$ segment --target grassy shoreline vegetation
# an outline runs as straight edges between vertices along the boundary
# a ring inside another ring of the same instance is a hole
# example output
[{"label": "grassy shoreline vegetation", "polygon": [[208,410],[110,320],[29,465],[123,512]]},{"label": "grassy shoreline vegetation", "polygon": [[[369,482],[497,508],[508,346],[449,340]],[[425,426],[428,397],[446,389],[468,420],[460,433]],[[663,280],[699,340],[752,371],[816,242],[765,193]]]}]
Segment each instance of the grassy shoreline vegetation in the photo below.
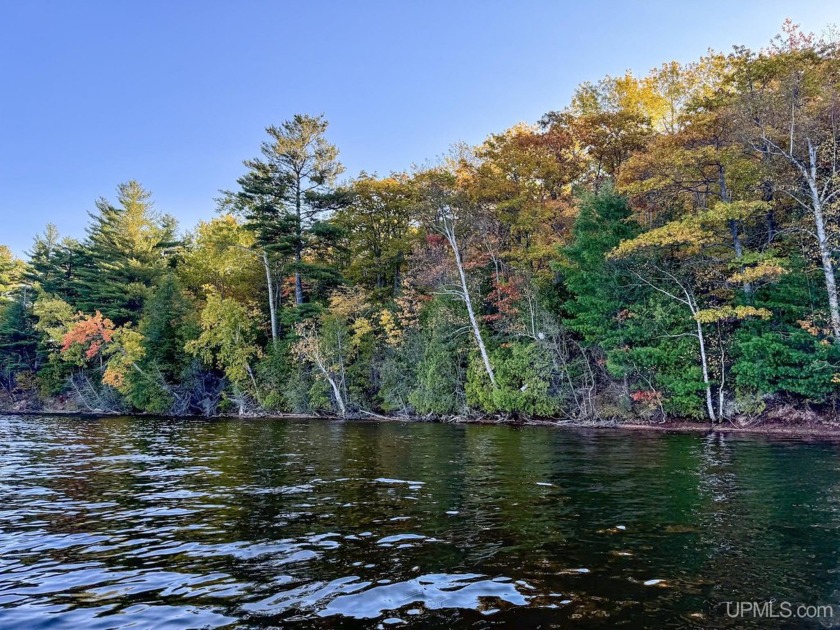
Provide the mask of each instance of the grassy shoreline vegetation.
[{"label": "grassy shoreline vegetation", "polygon": [[36,237],[25,261],[0,248],[0,409],[189,415],[319,414],[342,417],[485,418],[586,423],[605,419],[635,424],[677,419],[724,425],[773,421],[832,422],[840,392],[840,307],[835,276],[840,230],[840,46],[802,31],[789,22],[765,50],[710,54],[688,65],[669,62],[641,77],[627,74],[580,85],[570,104],[533,123],[490,135],[480,146],[456,146],[437,163],[407,172],[346,178],[324,116],[298,115],[268,130],[233,189],[220,193],[216,215],[183,233],[171,216],[156,211],[150,192],[135,180],[119,185],[115,201],[98,200],[82,240],[62,237],[52,225]]}]

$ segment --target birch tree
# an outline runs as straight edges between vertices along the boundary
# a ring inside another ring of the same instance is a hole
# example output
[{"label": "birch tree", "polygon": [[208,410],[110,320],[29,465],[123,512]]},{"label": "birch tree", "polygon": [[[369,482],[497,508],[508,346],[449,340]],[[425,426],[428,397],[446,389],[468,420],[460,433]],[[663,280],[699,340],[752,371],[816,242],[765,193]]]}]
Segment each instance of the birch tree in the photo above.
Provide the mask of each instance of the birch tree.
[{"label": "birch tree", "polygon": [[429,230],[442,236],[451,253],[456,275],[456,282],[439,288],[440,292],[454,297],[464,302],[469,322],[469,326],[473,336],[488,378],[492,386],[496,388],[496,378],[476,312],[475,302],[470,289],[470,284],[467,274],[467,241],[481,239],[481,209],[472,202],[464,191],[459,189],[456,174],[444,168],[437,168],[418,174],[415,178],[423,208],[423,216]]},{"label": "birch tree", "polygon": [[758,54],[742,50],[738,80],[742,95],[739,103],[741,133],[747,146],[760,155],[765,155],[776,168],[776,189],[810,214],[814,227],[806,230],[814,239],[824,279],[830,325],[836,344],[840,344],[840,304],[836,282],[834,257],[836,246],[832,239],[826,217],[840,197],[840,144],[840,55],[835,44],[815,44],[806,37],[789,37],[784,47]]},{"label": "birch tree", "polygon": [[639,283],[685,308],[687,326],[697,341],[697,349],[703,384],[706,414],[713,423],[723,418],[727,367],[725,359],[725,347],[719,347],[720,357],[717,367],[718,381],[717,410],[713,393],[712,364],[708,338],[704,326],[735,322],[753,317],[768,319],[772,314],[768,309],[739,304],[734,299],[733,286],[747,282],[754,284],[773,282],[785,273],[785,269],[774,260],[759,260],[747,270],[731,274],[727,263],[737,259],[727,260],[723,253],[732,251],[727,245],[729,223],[732,212],[732,204],[721,204],[721,207],[699,215],[685,217],[621,242],[609,255],[612,259],[629,259],[630,270]]}]

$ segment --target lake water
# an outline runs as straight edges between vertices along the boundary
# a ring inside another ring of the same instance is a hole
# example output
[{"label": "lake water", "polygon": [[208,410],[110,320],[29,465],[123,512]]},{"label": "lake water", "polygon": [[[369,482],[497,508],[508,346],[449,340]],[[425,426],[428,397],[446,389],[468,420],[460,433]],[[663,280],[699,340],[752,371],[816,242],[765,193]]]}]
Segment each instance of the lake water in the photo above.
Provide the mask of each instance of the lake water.
[{"label": "lake water", "polygon": [[416,627],[446,628],[657,627],[819,627],[828,620],[730,618],[726,602],[750,601],[832,606],[840,626],[840,442],[758,437],[403,423],[256,420],[180,421],[133,418],[0,417],[0,628],[339,628]]}]

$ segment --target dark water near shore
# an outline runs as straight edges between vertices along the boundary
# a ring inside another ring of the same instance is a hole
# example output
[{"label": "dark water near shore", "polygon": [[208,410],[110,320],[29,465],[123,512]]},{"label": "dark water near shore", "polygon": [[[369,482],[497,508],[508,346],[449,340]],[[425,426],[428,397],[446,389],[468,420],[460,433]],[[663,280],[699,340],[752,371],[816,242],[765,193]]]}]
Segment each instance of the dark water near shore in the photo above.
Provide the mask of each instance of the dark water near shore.
[{"label": "dark water near shore", "polygon": [[[840,624],[840,443],[750,436],[570,431],[541,428],[321,421],[175,421],[132,418],[101,419],[0,417],[0,628],[400,627],[480,628],[623,627],[743,627],[747,622],[728,618],[724,602],[747,600],[834,605],[835,621]],[[820,626],[819,621],[753,621],[755,627]]]}]

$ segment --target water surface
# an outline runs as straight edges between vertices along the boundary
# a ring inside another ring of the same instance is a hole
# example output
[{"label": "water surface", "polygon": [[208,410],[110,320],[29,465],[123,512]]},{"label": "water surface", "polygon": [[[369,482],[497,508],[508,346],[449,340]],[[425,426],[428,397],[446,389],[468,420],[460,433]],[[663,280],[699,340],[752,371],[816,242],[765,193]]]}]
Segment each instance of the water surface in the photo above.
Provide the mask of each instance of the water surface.
[{"label": "water surface", "polygon": [[[743,627],[747,621],[729,619],[723,602],[772,600],[840,606],[840,444],[829,441],[718,435],[571,431],[542,428],[325,421],[100,419],[0,417],[0,627],[7,628],[338,628],[417,627],[463,628],[640,627]],[[755,620],[756,628],[784,624],[780,621]]]}]

